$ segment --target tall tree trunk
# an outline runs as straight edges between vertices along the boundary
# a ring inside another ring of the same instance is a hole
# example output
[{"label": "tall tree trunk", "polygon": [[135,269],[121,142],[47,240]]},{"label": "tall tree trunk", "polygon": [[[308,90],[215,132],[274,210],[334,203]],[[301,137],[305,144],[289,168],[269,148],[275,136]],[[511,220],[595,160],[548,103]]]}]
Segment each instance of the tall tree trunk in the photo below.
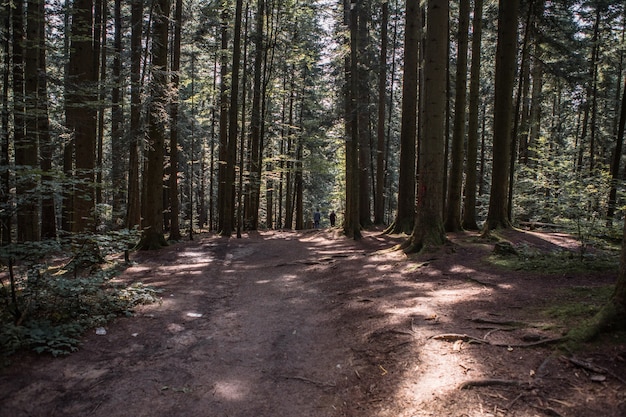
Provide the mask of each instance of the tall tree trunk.
[{"label": "tall tree trunk", "polygon": [[9,166],[10,162],[9,146],[10,142],[9,135],[9,87],[10,61],[9,56],[11,39],[10,35],[11,31],[11,9],[8,4],[3,3],[0,7],[3,16],[2,23],[2,53],[5,58],[3,64],[1,103],[0,153],[0,245],[2,246],[10,244],[12,240],[11,231],[12,218],[10,172]]},{"label": "tall tree trunk", "polygon": [[163,181],[165,136],[169,121],[167,116],[168,94],[168,70],[167,66],[168,46],[168,35],[170,0],[157,0],[154,6],[152,38],[152,70],[150,88],[151,100],[148,117],[148,137],[150,145],[146,151],[146,169],[144,173],[144,184],[145,188],[143,205],[145,215],[142,225],[142,237],[139,247],[143,249],[157,249],[167,244],[163,234]]},{"label": "tall tree trunk", "polygon": [[220,35],[221,39],[220,74],[220,102],[219,131],[219,150],[218,173],[218,194],[217,198],[218,210],[218,231],[230,234],[230,232],[224,232],[226,210],[226,202],[225,189],[227,185],[227,173],[228,143],[228,110],[229,100],[227,80],[228,76],[228,12],[225,8],[222,12],[221,23],[221,31]]},{"label": "tall tree trunk", "polygon": [[[16,121],[15,150],[16,180],[17,212],[17,234],[19,242],[39,240],[39,209],[37,188],[39,183],[38,134],[38,81],[39,39],[38,6],[35,0],[29,0],[27,7],[26,36],[16,42],[14,50],[18,43],[23,55],[23,61],[16,63],[22,66],[23,76],[23,88],[16,96],[15,102],[20,103],[19,110],[23,114],[19,117],[23,125],[17,132],[18,126]],[[18,12],[22,15],[21,19],[17,17],[18,10],[15,10],[14,21],[14,33],[17,26],[23,24],[23,9]],[[20,7],[23,8],[23,2],[19,1]],[[21,98],[16,97],[23,94]]]},{"label": "tall tree trunk", "polygon": [[[179,222],[180,212],[178,182],[178,173],[179,169],[178,164],[178,128],[180,96],[179,88],[180,78],[179,73],[180,69],[182,25],[182,0],[176,0],[175,5],[175,12],[173,21],[174,29],[174,35],[171,67],[172,71],[171,81],[172,83],[173,100],[170,107],[171,121],[170,131],[169,186],[168,192],[169,202],[169,207],[170,229],[169,239],[174,241],[181,240],[181,235]],[[190,217],[190,229],[193,230],[192,220]],[[193,161],[193,154],[191,158]]]},{"label": "tall tree trunk", "polygon": [[74,191],[72,206],[73,206],[71,230],[74,232],[95,231],[94,213],[95,205],[95,192],[94,187],[96,162],[95,158],[96,146],[96,110],[92,104],[96,98],[96,82],[97,72],[94,66],[93,11],[93,0],[76,0],[73,5],[72,14],[71,37],[71,43],[68,74],[69,80],[69,88],[66,93],[66,119],[69,130],[73,133],[74,145],[74,162],[77,184]]},{"label": "tall tree trunk", "polygon": [[419,0],[406,0],[406,23],[404,49],[404,73],[402,91],[402,107],[400,139],[400,164],[399,171],[398,204],[396,218],[389,231],[393,233],[412,233],[415,219],[416,177],[417,112],[418,106],[418,68],[420,41],[420,36],[422,20]]},{"label": "tall tree trunk", "polygon": [[39,44],[38,49],[39,57],[38,61],[37,112],[38,135],[40,152],[40,165],[42,173],[42,182],[44,185],[41,195],[41,237],[51,239],[57,237],[54,193],[52,185],[54,181],[52,173],[52,166],[54,146],[50,133],[47,80],[46,59],[45,14],[45,1],[37,0],[37,16],[36,20],[39,27],[38,32],[38,40]]},{"label": "tall tree trunk", "polygon": [[377,140],[376,163],[376,179],[374,199],[374,224],[384,224],[385,190],[385,162],[386,158],[385,147],[385,127],[387,91],[387,55],[388,33],[388,23],[389,13],[388,0],[383,0],[381,7],[382,9],[381,34],[381,45],[379,65],[378,96]]},{"label": "tall tree trunk", "polygon": [[242,12],[243,0],[237,0],[236,5],[234,27],[233,52],[231,76],[230,103],[228,119],[228,138],[225,168],[224,202],[222,206],[224,211],[223,215],[224,221],[221,233],[222,236],[230,237],[235,226],[233,222],[235,214],[235,208],[234,204],[235,198],[234,192],[235,180],[236,158],[238,132],[239,94],[239,78],[241,54],[241,40]]},{"label": "tall tree trunk", "polygon": [[139,146],[143,141],[141,126],[141,77],[140,75],[142,48],[141,49],[143,13],[143,0],[133,0],[131,4],[131,101],[130,128],[128,180],[126,227],[130,229],[141,225],[141,193],[139,177],[140,167],[140,150]]},{"label": "tall tree trunk", "polygon": [[261,110],[262,80],[264,53],[264,40],[265,4],[264,0],[257,0],[256,31],[254,36],[255,50],[253,84],[253,93],[251,113],[249,163],[250,176],[247,196],[246,213],[245,215],[247,223],[252,230],[258,229],[258,221],[259,199],[261,180],[259,176],[261,160],[261,121],[262,117]]},{"label": "tall tree trunk", "polygon": [[468,35],[470,11],[470,0],[460,0],[459,7],[458,42],[456,72],[456,91],[453,133],[451,154],[452,153],[448,188],[445,224],[445,231],[455,232],[461,229],[461,204],[463,173],[466,110],[467,100],[467,69]]},{"label": "tall tree trunk", "polygon": [[613,155],[610,172],[611,176],[611,187],[609,195],[609,200],[607,217],[610,223],[611,222],[615,213],[617,197],[617,182],[619,178],[619,169],[621,160],[623,143],[624,139],[624,134],[626,122],[626,79],[623,89],[619,122],[615,148]]},{"label": "tall tree trunk", "polygon": [[358,0],[351,0],[349,12],[350,48],[349,72],[348,85],[349,112],[346,115],[346,119],[349,120],[349,127],[346,145],[346,196],[347,203],[345,216],[344,231],[346,235],[356,240],[361,239],[359,208],[360,201],[359,192],[359,130],[358,95],[357,91],[359,86],[358,81],[358,27],[359,5]]},{"label": "tall tree trunk", "polygon": [[115,27],[113,50],[111,102],[111,140],[112,160],[116,162],[111,165],[111,175],[113,192],[112,207],[113,216],[114,220],[120,219],[124,211],[125,191],[124,193],[125,167],[125,157],[123,136],[124,132],[123,96],[122,77],[122,61],[121,57],[122,51],[122,33],[123,29],[122,20],[121,0],[115,0],[114,5],[114,29]]},{"label": "tall tree trunk", "polygon": [[470,77],[470,90],[469,95],[468,118],[467,152],[465,178],[466,176],[465,193],[462,227],[467,230],[478,230],[476,219],[477,166],[478,152],[478,129],[480,98],[480,76],[482,27],[483,11],[483,0],[475,0],[472,25],[472,51]]},{"label": "tall tree trunk", "polygon": [[498,36],[496,58],[494,113],[494,124],[493,157],[491,191],[488,214],[484,229],[486,233],[493,229],[510,227],[508,216],[508,202],[509,172],[513,102],[512,93],[513,89],[516,65],[518,29],[519,0],[500,0],[498,18]]},{"label": "tall tree trunk", "polygon": [[[616,142],[612,157],[610,168],[611,187],[609,193],[607,215],[607,225],[611,226],[615,212],[617,199],[617,188],[620,177],[620,168],[622,153],[624,133],[624,127],[626,123],[626,78],[623,73],[624,53],[623,47],[619,54],[618,79],[616,91],[616,108],[620,108],[619,117],[616,117]],[[623,45],[626,38],[626,25],[623,25],[621,39]],[[624,82],[622,91],[621,104],[620,103],[620,88]],[[623,17],[623,23],[626,23],[626,10]]]},{"label": "tall tree trunk", "polygon": [[448,0],[427,0],[427,28],[424,46],[424,86],[423,97],[424,101],[422,131],[418,160],[420,177],[418,189],[415,223],[412,234],[404,245],[405,251],[412,252],[437,247],[443,244],[445,239],[443,216],[444,174],[444,161],[447,94],[441,94],[446,91],[447,79],[448,33],[448,17],[449,9]]},{"label": "tall tree trunk", "polygon": [[369,85],[368,74],[371,69],[369,61],[366,57],[369,44],[368,25],[371,20],[369,2],[365,1],[360,1],[358,9],[357,36],[357,67],[356,65],[357,89],[356,105],[358,121],[358,163],[359,193],[359,208],[358,212],[359,222],[361,227],[366,227],[372,224],[370,207],[371,193],[370,177],[371,173],[370,165],[371,159],[371,137],[370,124]]},{"label": "tall tree trunk", "polygon": [[106,61],[107,49],[106,45],[107,35],[107,21],[108,9],[107,0],[95,0],[94,9],[94,62],[94,68],[96,72],[97,98],[97,121],[96,154],[95,191],[96,198],[95,203],[100,205],[103,201],[102,193],[104,184],[103,179],[104,143],[104,118],[106,108],[104,101],[106,93],[104,87],[106,80]]}]

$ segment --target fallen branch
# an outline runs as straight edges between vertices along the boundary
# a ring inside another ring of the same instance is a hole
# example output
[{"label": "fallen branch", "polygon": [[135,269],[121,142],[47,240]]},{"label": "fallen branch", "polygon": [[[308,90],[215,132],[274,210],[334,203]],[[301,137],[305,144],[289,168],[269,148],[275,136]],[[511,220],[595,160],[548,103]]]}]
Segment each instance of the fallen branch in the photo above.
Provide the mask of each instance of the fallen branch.
[{"label": "fallen branch", "polygon": [[530,385],[526,382],[518,380],[492,379],[480,379],[478,380],[473,380],[467,381],[463,383],[459,386],[459,389],[468,389],[474,387],[495,386],[493,385],[504,386],[516,386],[521,387],[526,386],[530,387]]}]

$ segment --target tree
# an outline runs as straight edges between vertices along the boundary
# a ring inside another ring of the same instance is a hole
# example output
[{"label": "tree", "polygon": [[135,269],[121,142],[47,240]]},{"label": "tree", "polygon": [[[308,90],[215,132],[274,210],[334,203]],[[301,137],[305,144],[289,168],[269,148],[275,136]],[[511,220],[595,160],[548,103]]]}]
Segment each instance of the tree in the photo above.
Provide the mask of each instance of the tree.
[{"label": "tree", "polygon": [[8,4],[1,4],[0,8],[3,17],[2,22],[2,50],[4,58],[2,69],[1,115],[0,119],[1,123],[0,138],[0,196],[2,202],[0,206],[0,245],[6,245],[12,242],[11,230],[12,217],[10,203],[10,192],[11,186],[9,165],[10,159],[9,146],[10,148],[9,127],[9,91],[10,67],[10,59],[8,59],[11,41],[10,33],[11,19],[10,8]]},{"label": "tree", "polygon": [[519,0],[500,0],[498,15],[498,38],[497,43],[495,77],[493,157],[491,191],[488,214],[484,229],[485,234],[494,229],[511,227],[508,215],[508,202],[509,172],[513,102],[512,94],[515,76],[517,51]]},{"label": "tree", "polygon": [[36,21],[38,25],[38,31],[37,38],[38,46],[37,95],[37,126],[40,156],[40,166],[42,174],[41,209],[41,238],[50,239],[57,237],[57,227],[55,201],[54,195],[53,160],[54,149],[55,145],[50,134],[49,110],[48,101],[46,45],[45,28],[45,1],[37,0]]},{"label": "tree", "polygon": [[165,136],[169,121],[167,110],[168,100],[168,70],[167,65],[170,0],[158,0],[154,5],[153,15],[152,44],[152,63],[150,87],[151,102],[149,107],[148,122],[148,133],[149,145],[145,152],[147,161],[144,176],[144,199],[142,203],[144,215],[142,226],[142,237],[138,247],[142,249],[157,249],[167,244],[163,234],[163,184]]},{"label": "tree", "polygon": [[264,39],[265,5],[264,0],[258,0],[257,3],[256,27],[254,36],[255,54],[254,59],[253,90],[250,131],[249,167],[250,175],[247,197],[246,212],[245,216],[247,225],[253,230],[258,229],[258,219],[260,188],[261,184],[260,178],[261,166],[261,134],[262,128],[261,123],[262,117],[261,113],[262,79],[264,52]]},{"label": "tree", "polygon": [[130,79],[131,83],[130,88],[131,99],[130,112],[130,130],[128,172],[128,185],[126,219],[126,227],[130,229],[141,225],[141,196],[139,180],[140,164],[139,144],[143,142],[143,133],[141,129],[141,77],[140,72],[141,66],[141,62],[143,22],[143,0],[133,0],[131,4],[131,74]]},{"label": "tree", "polygon": [[[38,94],[39,28],[39,8],[36,1],[29,1],[27,9],[26,30],[26,36],[16,42],[22,45],[17,48],[23,51],[22,62],[17,63],[22,67],[20,71],[23,76],[23,86],[17,96],[23,95],[19,100],[20,108],[16,112],[16,116],[21,119],[20,124],[16,123],[15,145],[15,159],[16,167],[19,172],[16,176],[17,212],[17,224],[18,242],[39,240],[39,217],[38,196],[36,190],[39,183],[39,176],[36,172],[39,166],[38,157],[39,148],[38,143]],[[14,19],[14,32],[18,25],[22,25],[23,17],[17,18],[17,13],[23,14],[23,10],[15,10]],[[17,116],[18,111],[22,111],[21,115]]]},{"label": "tree", "polygon": [[472,37],[469,102],[468,109],[468,123],[467,146],[465,196],[463,210],[463,216],[462,227],[467,230],[478,230],[476,219],[477,166],[478,152],[478,137],[480,73],[483,4],[483,0],[475,0],[472,25]]},{"label": "tree", "polygon": [[112,206],[114,219],[119,219],[124,212],[125,197],[127,198],[125,191],[125,172],[126,160],[124,156],[127,150],[123,139],[124,135],[123,89],[122,81],[122,73],[123,69],[122,58],[122,43],[123,29],[122,4],[121,0],[115,0],[114,5],[114,25],[115,31],[114,36],[113,51],[111,101],[111,140],[112,160],[121,162],[112,164],[111,169],[111,173],[113,193],[113,202]]},{"label": "tree", "polygon": [[445,242],[443,218],[444,170],[444,157],[447,95],[442,93],[446,91],[447,75],[448,18],[449,8],[448,0],[427,0],[427,27],[424,48],[424,100],[422,132],[418,161],[419,179],[415,222],[412,234],[403,247],[406,252],[411,252],[438,247]]},{"label": "tree", "polygon": [[386,156],[385,147],[386,141],[385,128],[387,89],[387,61],[388,27],[389,9],[388,0],[383,0],[381,6],[382,11],[381,32],[381,45],[379,65],[378,94],[377,142],[376,155],[376,175],[374,201],[374,224],[384,224],[385,192],[385,162]]},{"label": "tree", "polygon": [[66,119],[68,128],[73,136],[74,153],[75,185],[72,203],[71,222],[71,231],[76,232],[95,231],[94,212],[95,207],[94,172],[96,165],[95,155],[96,147],[96,111],[93,105],[96,91],[95,85],[97,74],[93,43],[93,0],[76,0],[72,7],[71,43],[68,70],[68,88],[66,92]]},{"label": "tree", "polygon": [[449,178],[445,224],[445,230],[451,232],[461,230],[461,201],[463,174],[466,108],[467,86],[467,61],[470,0],[460,0],[459,7],[458,40],[456,71],[456,84],[455,89],[456,93],[451,158],[451,164]]},{"label": "tree", "polygon": [[[182,23],[182,0],[175,0],[175,13],[173,21],[174,29],[174,35],[172,55],[172,88],[174,96],[170,108],[171,118],[169,156],[169,187],[168,191],[169,203],[170,232],[169,239],[174,241],[181,240],[181,235],[179,221],[180,208],[179,203],[178,178],[178,161],[179,155],[178,151],[179,97],[181,45]],[[193,230],[193,222],[190,217],[190,230]]]},{"label": "tree", "polygon": [[344,231],[346,235],[356,240],[361,239],[359,208],[360,201],[359,196],[359,130],[358,126],[359,120],[357,90],[359,86],[358,81],[358,9],[359,5],[358,0],[352,0],[350,4],[348,16],[350,35],[350,54],[347,84],[347,107],[346,118],[347,122],[346,143],[346,209],[344,227]]},{"label": "tree", "polygon": [[415,217],[415,195],[416,159],[418,93],[418,69],[420,38],[422,20],[419,0],[406,0],[406,23],[404,49],[404,73],[402,89],[401,130],[400,159],[397,214],[394,222],[387,230],[392,233],[412,233]]}]

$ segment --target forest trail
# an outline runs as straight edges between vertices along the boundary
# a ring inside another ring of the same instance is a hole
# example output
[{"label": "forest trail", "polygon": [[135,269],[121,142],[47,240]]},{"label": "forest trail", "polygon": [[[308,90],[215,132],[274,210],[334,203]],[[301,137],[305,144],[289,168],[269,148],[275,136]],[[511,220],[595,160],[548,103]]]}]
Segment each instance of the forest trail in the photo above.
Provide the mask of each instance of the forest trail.
[{"label": "forest trail", "polygon": [[[133,317],[117,319],[107,326],[105,335],[88,334],[79,351],[63,359],[26,355],[0,374],[0,416],[256,416],[333,416],[542,416],[552,412],[565,416],[621,416],[626,409],[623,386],[611,379],[601,384],[580,378],[580,371],[552,355],[549,345],[524,350],[460,340],[453,343],[432,338],[442,334],[465,334],[511,344],[529,330],[496,326],[503,331],[486,330],[470,318],[530,320],[523,306],[546,299],[560,287],[571,285],[603,285],[615,277],[560,277],[552,279],[491,270],[480,260],[494,245],[479,243],[469,234],[458,235],[439,253],[412,258],[388,249],[402,239],[368,232],[360,242],[351,241],[330,230],[304,232],[267,232],[246,234],[243,239],[227,239],[207,235],[154,252],[135,253],[134,262],[118,279],[128,282],[141,282],[161,289],[162,303],[139,307]],[[521,385],[458,390],[460,383],[487,378],[516,381]],[[532,333],[543,340],[557,335],[533,326]],[[540,368],[548,374],[533,380],[531,374]],[[623,346],[602,354],[618,356]]]}]

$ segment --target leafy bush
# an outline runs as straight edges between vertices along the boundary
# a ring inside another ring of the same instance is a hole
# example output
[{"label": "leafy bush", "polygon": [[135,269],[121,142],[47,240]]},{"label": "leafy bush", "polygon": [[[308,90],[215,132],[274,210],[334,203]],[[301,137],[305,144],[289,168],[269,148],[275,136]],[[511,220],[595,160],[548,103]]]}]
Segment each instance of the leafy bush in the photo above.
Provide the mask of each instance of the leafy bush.
[{"label": "leafy bush", "polygon": [[135,306],[159,301],[157,291],[140,283],[126,285],[112,281],[120,268],[120,262],[103,263],[103,256],[127,249],[132,234],[117,232],[106,236],[81,236],[82,240],[75,236],[63,242],[50,241],[0,247],[0,258],[6,266],[4,276],[0,281],[0,355],[8,356],[21,349],[30,349],[40,353],[49,353],[55,356],[67,354],[76,350],[81,336],[85,331],[104,324],[119,315],[131,315]]}]

